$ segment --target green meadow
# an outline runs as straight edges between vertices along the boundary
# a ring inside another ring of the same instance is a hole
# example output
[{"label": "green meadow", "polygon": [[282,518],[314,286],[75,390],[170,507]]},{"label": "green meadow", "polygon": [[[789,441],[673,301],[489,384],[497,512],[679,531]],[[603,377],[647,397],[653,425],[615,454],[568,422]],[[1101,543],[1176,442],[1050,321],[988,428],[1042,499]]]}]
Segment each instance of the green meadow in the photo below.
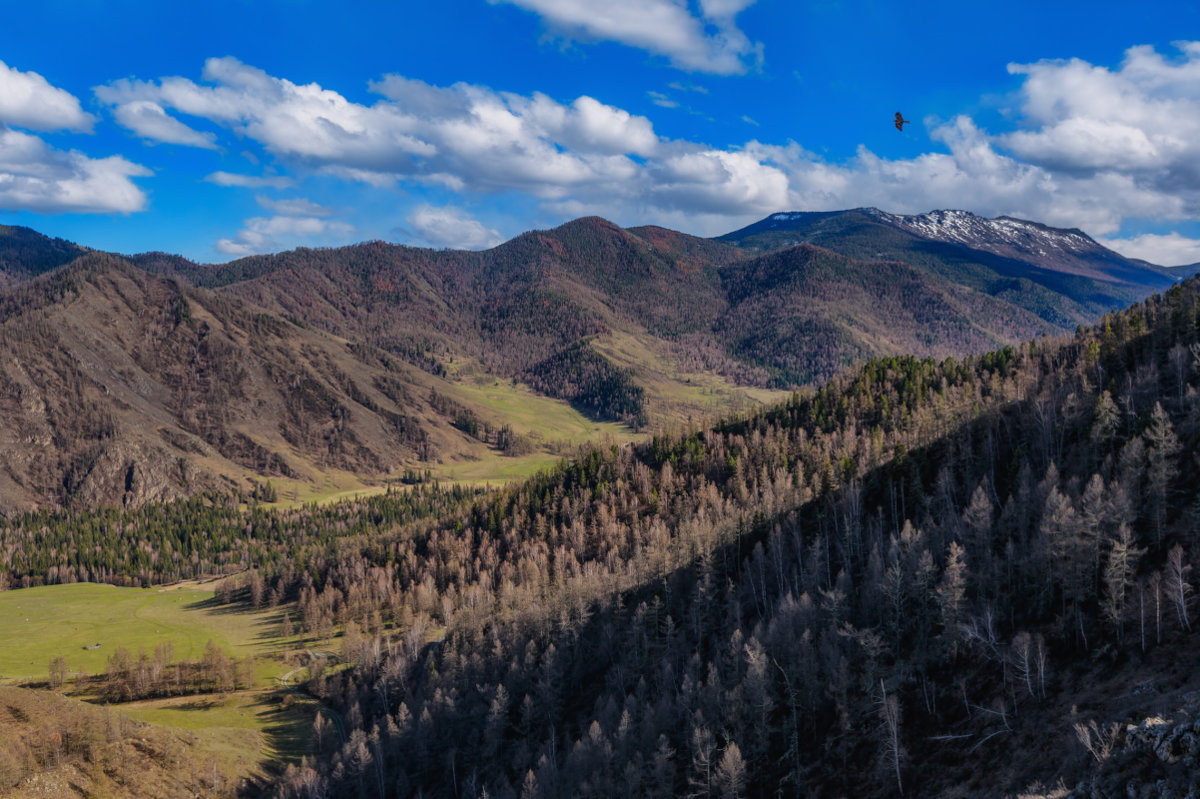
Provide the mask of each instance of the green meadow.
[{"label": "green meadow", "polygon": [[0,648],[0,679],[21,681],[46,679],[50,658],[64,656],[72,673],[96,674],[103,671],[107,660],[118,647],[125,647],[136,655],[140,648],[150,655],[159,643],[171,642],[175,660],[199,660],[209,639],[227,650],[233,657],[264,656],[271,652],[279,611],[248,612],[218,605],[214,600],[213,584],[139,589],[89,583],[72,583],[0,592],[0,630],[9,645]]},{"label": "green meadow", "polygon": [[[151,654],[158,643],[171,642],[174,660],[199,660],[210,640],[238,659],[253,658],[252,687],[226,694],[173,697],[120,704],[120,712],[134,719],[164,727],[185,730],[202,750],[216,756],[226,773],[242,775],[278,767],[277,763],[297,760],[309,751],[309,729],[314,709],[304,703],[283,703],[277,679],[292,668],[284,663],[284,651],[297,647],[297,640],[278,637],[282,609],[247,610],[241,605],[220,605],[215,599],[216,582],[141,589],[79,582],[0,592],[0,634],[7,645],[0,648],[0,682],[44,686],[51,657],[65,656],[72,676],[103,673],[108,658],[120,647]],[[63,690],[70,695],[75,689],[70,678]]]}]

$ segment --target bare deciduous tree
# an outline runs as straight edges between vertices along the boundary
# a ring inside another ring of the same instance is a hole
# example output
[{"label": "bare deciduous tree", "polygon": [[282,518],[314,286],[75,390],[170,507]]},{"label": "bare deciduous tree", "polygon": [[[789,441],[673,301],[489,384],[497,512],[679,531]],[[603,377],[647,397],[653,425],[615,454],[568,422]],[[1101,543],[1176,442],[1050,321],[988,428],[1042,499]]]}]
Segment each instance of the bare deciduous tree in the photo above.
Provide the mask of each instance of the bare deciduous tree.
[{"label": "bare deciduous tree", "polygon": [[879,703],[879,716],[882,723],[882,731],[884,738],[884,758],[894,772],[898,791],[902,797],[904,793],[901,772],[901,764],[905,754],[900,738],[901,711],[898,699],[894,694],[888,695],[884,682],[880,680],[881,695]]},{"label": "bare deciduous tree", "polygon": [[1098,763],[1102,763],[1111,753],[1116,741],[1116,736],[1120,727],[1119,723],[1115,722],[1102,726],[1093,720],[1085,724],[1077,722],[1074,726],[1077,738]]},{"label": "bare deciduous tree", "polygon": [[1190,631],[1190,621],[1187,609],[1188,597],[1193,590],[1186,578],[1192,567],[1184,561],[1182,547],[1177,544],[1169,551],[1166,572],[1166,589],[1170,600],[1175,607],[1180,623],[1185,630]]}]

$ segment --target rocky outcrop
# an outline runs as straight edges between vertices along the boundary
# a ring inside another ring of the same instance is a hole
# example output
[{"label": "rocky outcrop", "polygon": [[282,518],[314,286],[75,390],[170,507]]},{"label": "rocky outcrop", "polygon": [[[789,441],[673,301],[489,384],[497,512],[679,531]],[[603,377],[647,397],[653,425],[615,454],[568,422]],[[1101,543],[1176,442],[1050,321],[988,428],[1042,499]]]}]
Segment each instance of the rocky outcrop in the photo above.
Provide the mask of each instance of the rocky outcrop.
[{"label": "rocky outcrop", "polygon": [[1168,719],[1157,716],[1147,717],[1137,724],[1111,725],[1107,736],[1099,726],[1092,726],[1103,737],[1093,754],[1097,760],[1096,772],[1091,779],[1080,784],[1067,795],[1073,799],[1193,799],[1200,797],[1200,691],[1187,695],[1187,704]]}]

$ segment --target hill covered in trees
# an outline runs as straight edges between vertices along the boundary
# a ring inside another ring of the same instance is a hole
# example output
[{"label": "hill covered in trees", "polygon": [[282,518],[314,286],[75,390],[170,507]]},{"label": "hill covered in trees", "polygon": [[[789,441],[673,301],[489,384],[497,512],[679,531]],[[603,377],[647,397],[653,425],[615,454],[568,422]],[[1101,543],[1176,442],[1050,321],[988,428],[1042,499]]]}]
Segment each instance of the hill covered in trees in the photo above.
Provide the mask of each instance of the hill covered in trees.
[{"label": "hill covered in trees", "polygon": [[[150,582],[163,553],[202,537],[214,563],[252,567],[260,588],[295,604],[299,626],[313,636],[341,630],[345,670],[314,672],[307,689],[344,717],[347,741],[284,777],[283,796],[776,796],[1001,795],[1133,790],[1152,795],[1189,786],[1185,737],[1197,650],[1191,574],[1197,554],[1194,450],[1200,426],[1200,281],[1192,280],[1065,337],[1045,338],[961,359],[879,357],[791,400],[702,429],[654,436],[643,444],[597,448],[523,484],[477,496],[434,488],[288,515],[194,500],[167,526],[119,511],[13,518],[3,528],[4,575],[28,583],[76,574],[101,548],[37,545],[50,530],[128,530]],[[14,569],[12,553],[36,551],[40,557]],[[100,574],[118,580],[124,567],[119,556]]]},{"label": "hill covered in trees", "polygon": [[[1043,247],[1002,248],[982,240],[977,248],[877,222],[874,227],[902,237],[904,246],[880,247],[878,230],[826,222],[823,236],[804,239],[789,228],[790,238],[771,247],[750,247],[759,240],[735,232],[717,242],[649,226],[624,230],[599,218],[584,218],[547,231],[531,231],[486,252],[432,251],[375,243],[323,251],[306,250],[242,259],[220,267],[205,267],[149,256],[134,261],[147,268],[176,273],[342,336],[362,337],[378,347],[435,368],[439,353],[460,352],[476,358],[497,374],[514,377],[568,348],[619,333],[637,335],[683,361],[748,382],[789,387],[828,379],[857,360],[878,355],[958,356],[1052,332],[1064,332],[1174,282],[1164,272],[1126,260],[1088,239],[1067,258]],[[1048,236],[1069,237],[1070,232],[1047,229]]]},{"label": "hill covered in trees", "polygon": [[[1170,278],[1104,250],[1081,234],[1031,226],[1033,239],[962,237],[959,216],[926,225],[874,211],[776,216],[720,242],[653,227],[622,229],[600,218],[583,218],[549,231],[531,231],[487,252],[432,251],[373,242],[345,248],[294,251],[207,267],[156,252],[128,258],[96,252],[19,227],[0,231],[0,354],[7,366],[0,378],[0,508],[20,509],[50,504],[143,503],[215,490],[251,493],[256,482],[284,479],[292,486],[364,484],[494,456],[552,458],[580,440],[513,415],[511,401],[482,399],[478,387],[501,381],[529,402],[535,393],[570,405],[578,415],[638,431],[726,413],[752,396],[820,383],[850,366],[878,356],[957,357],[1072,329]],[[784,234],[816,243],[779,240]]]}]

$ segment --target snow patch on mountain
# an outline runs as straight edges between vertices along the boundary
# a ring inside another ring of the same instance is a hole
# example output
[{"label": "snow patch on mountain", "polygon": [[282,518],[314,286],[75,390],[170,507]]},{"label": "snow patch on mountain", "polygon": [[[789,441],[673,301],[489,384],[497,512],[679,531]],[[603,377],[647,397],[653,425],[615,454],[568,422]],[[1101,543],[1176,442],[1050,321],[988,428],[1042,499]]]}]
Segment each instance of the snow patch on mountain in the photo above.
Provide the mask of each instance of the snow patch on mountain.
[{"label": "snow patch on mountain", "polygon": [[1041,224],[1009,217],[987,219],[963,210],[938,210],[918,215],[902,215],[892,214],[871,208],[867,212],[888,224],[930,239],[959,243],[977,249],[992,251],[1012,249],[1038,255],[1042,257],[1078,256],[1097,251],[1101,248],[1094,240],[1077,230],[1054,229]]},{"label": "snow patch on mountain", "polygon": [[804,213],[794,212],[792,213],[782,212],[773,214],[769,217],[769,221],[778,223],[783,222],[789,222],[801,219],[804,217]]}]

